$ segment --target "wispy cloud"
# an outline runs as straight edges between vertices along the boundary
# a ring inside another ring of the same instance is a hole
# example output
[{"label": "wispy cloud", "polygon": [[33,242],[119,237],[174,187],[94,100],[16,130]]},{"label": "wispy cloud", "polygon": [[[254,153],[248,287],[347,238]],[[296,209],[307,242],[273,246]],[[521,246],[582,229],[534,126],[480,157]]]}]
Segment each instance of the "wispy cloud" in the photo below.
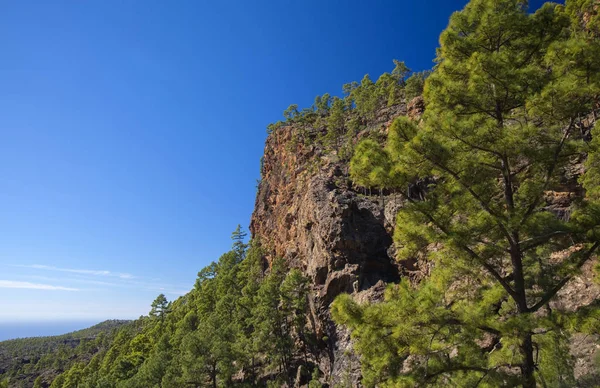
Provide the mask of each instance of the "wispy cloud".
[{"label": "wispy cloud", "polygon": [[127,273],[117,273],[105,270],[74,269],[72,268],[61,268],[52,266],[44,265],[34,264],[32,265],[18,265],[18,267],[30,268],[35,269],[53,271],[65,272],[85,275],[100,276],[113,277],[117,277],[121,279],[131,279],[136,278],[132,275]]},{"label": "wispy cloud", "polygon": [[190,290],[182,289],[180,285],[168,284],[164,284],[153,282],[145,282],[134,280],[124,280],[122,283],[101,281],[84,277],[73,277],[63,278],[33,275],[21,276],[28,280],[51,282],[64,284],[77,283],[88,285],[93,285],[106,286],[110,288],[126,288],[157,292],[179,296],[187,294]]},{"label": "wispy cloud", "polygon": [[129,284],[103,281],[90,279],[85,277],[75,277],[61,278],[44,276],[34,275],[28,275],[24,276],[19,276],[23,278],[38,280],[55,282],[64,283],[73,283],[71,282],[82,283],[88,285],[97,285],[115,287],[119,287],[126,286]]},{"label": "wispy cloud", "polygon": [[35,283],[18,281],[4,280],[0,280],[0,288],[25,289],[49,290],[60,291],[79,291],[79,289],[67,287]]},{"label": "wispy cloud", "polygon": [[[35,264],[21,265],[23,264],[14,264],[10,266],[59,273],[68,273],[72,275],[64,277],[60,276],[53,277],[40,274],[35,275],[31,273],[27,274],[23,274],[19,276],[24,284],[36,284],[37,280],[46,283],[69,285],[76,283],[75,288],[79,284],[102,286],[111,288],[126,288],[149,292],[159,292],[176,296],[181,296],[186,294],[190,290],[183,290],[181,284],[166,284],[157,279],[149,279],[132,275],[127,273],[113,272],[106,270],[98,270],[75,268],[70,268],[58,267],[49,265]],[[73,288],[73,290],[82,291],[96,291],[88,288],[85,289]]]}]

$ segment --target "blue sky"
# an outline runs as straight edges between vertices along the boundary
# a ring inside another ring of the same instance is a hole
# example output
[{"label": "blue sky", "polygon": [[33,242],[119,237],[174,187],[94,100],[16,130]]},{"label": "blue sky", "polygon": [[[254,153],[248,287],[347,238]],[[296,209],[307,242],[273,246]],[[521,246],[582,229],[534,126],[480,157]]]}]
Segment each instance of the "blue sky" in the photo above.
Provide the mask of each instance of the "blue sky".
[{"label": "blue sky", "polygon": [[403,60],[414,70],[431,68],[439,35],[452,12],[463,7],[467,1],[447,0],[415,1],[205,1],[24,1],[3,2],[0,14],[1,58],[0,67],[0,321],[134,318],[147,312],[152,299],[163,291],[172,300],[192,287],[197,271],[230,248],[230,234],[238,223],[247,227],[253,207],[267,124],[280,119],[282,111],[292,103],[309,106],[317,94],[341,92],[341,85],[369,73],[374,79],[393,68],[392,58]]}]

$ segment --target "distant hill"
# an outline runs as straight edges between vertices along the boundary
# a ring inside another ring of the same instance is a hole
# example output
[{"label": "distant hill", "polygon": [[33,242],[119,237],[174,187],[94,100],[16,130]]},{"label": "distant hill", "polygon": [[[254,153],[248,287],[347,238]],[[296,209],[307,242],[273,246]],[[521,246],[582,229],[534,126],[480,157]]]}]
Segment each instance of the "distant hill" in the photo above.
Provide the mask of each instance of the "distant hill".
[{"label": "distant hill", "polygon": [[122,320],[108,320],[87,328],[62,335],[53,336],[35,337],[8,340],[0,342],[0,382],[8,382],[8,387],[32,387],[39,376],[39,385],[46,388],[57,375],[70,368],[75,362],[88,361],[96,354],[109,346],[117,329],[127,326],[132,321]]}]

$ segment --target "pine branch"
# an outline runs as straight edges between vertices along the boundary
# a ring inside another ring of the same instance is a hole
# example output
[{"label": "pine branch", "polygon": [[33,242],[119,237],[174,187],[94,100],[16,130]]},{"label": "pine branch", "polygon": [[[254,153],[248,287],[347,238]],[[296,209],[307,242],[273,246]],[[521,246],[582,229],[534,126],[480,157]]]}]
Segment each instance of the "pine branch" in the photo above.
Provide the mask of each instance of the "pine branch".
[{"label": "pine branch", "polygon": [[547,171],[543,187],[539,194],[536,197],[527,209],[520,222],[519,225],[520,226],[524,225],[527,220],[531,215],[543,197],[544,192],[546,191],[548,187],[553,173],[558,163],[559,157],[562,150],[567,139],[573,127],[575,119],[571,118],[569,125],[566,129],[554,153],[553,159],[550,166]]},{"label": "pine branch", "polygon": [[[507,292],[515,301],[518,296],[517,294],[508,283],[505,278],[500,275],[499,273],[493,266],[478,255],[470,248],[464,244],[458,244],[459,247],[486,269],[486,271],[492,275]],[[431,221],[435,226],[447,236],[451,236],[451,232],[447,228],[442,225],[430,214],[424,211],[420,210],[418,211]],[[417,201],[407,196],[404,197],[410,202],[414,203]]]},{"label": "pine branch", "polygon": [[495,213],[485,201],[467,184],[464,181],[456,172],[436,161],[425,153],[421,152],[422,156],[431,163],[444,171],[453,177],[479,204],[482,209],[492,217],[497,225],[508,241],[512,242],[513,241],[510,233],[507,227],[503,224],[501,216]]},{"label": "pine branch", "polygon": [[[552,238],[556,236],[567,235],[571,232],[567,231],[554,231],[556,232],[549,233],[545,235],[533,237],[519,242],[522,252],[525,252],[529,250],[537,247],[548,242]],[[522,244],[528,243],[526,246]]]}]

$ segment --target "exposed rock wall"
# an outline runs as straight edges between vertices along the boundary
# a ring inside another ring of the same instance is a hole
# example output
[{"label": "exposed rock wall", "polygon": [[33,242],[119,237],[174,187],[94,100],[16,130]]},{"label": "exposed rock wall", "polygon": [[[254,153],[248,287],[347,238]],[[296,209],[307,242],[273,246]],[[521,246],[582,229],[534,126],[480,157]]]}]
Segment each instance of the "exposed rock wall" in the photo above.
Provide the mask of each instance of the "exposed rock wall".
[{"label": "exposed rock wall", "polygon": [[[350,186],[347,161],[339,160],[336,150],[327,150],[311,140],[319,136],[319,131],[291,125],[279,129],[268,137],[263,158],[262,175],[250,228],[252,234],[269,252],[268,261],[280,256],[294,267],[302,269],[312,282],[310,306],[316,333],[323,346],[322,353],[317,361],[322,371],[338,380],[352,375],[352,381],[357,381],[359,362],[352,354],[348,333],[341,331],[330,321],[328,307],[336,296],[342,293],[358,293],[375,298],[383,288],[383,283],[399,281],[399,268],[393,259],[392,237],[395,218],[400,199],[393,195],[365,195]],[[376,118],[366,124],[367,129],[357,135],[355,141],[373,131],[385,134],[393,118],[405,113],[405,106],[397,106],[380,111]]]}]

